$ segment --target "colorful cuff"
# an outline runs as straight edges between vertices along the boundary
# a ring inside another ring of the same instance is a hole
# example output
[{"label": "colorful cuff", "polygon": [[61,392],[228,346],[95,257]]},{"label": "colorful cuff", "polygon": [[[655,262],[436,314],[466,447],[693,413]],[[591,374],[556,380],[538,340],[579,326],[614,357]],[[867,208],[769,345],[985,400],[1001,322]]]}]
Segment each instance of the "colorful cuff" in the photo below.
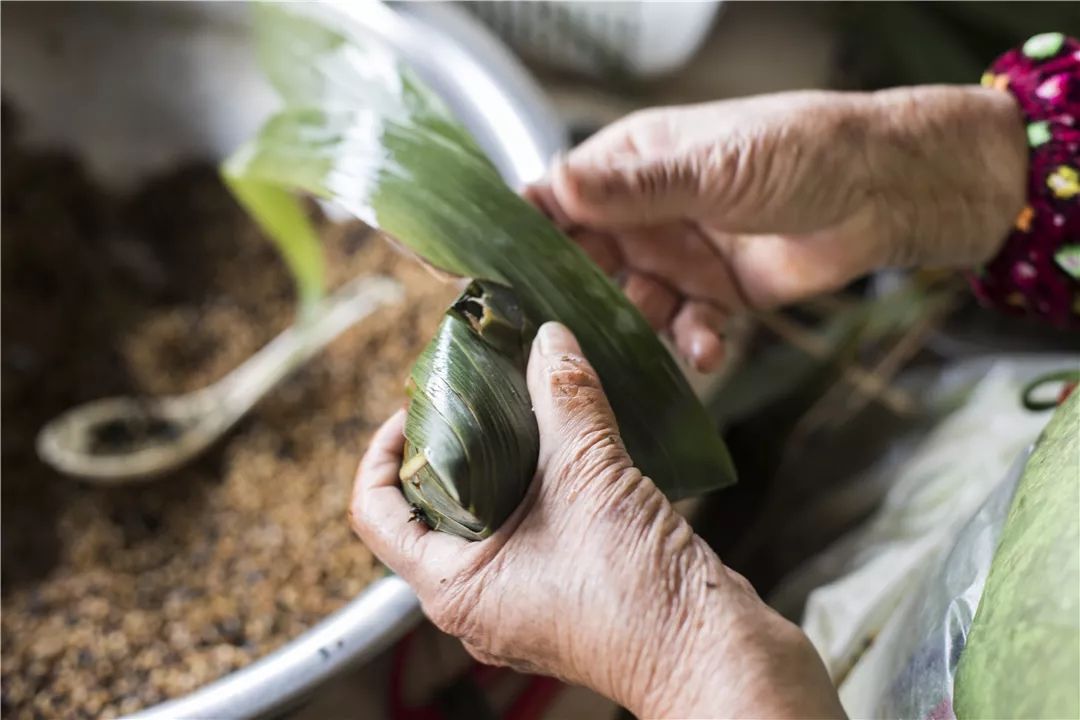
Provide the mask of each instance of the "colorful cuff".
[{"label": "colorful cuff", "polygon": [[1021,48],[1002,55],[982,77],[982,85],[1009,91],[1016,99],[1024,118],[1030,151],[1028,199],[999,255],[971,275],[972,287],[981,301],[1012,314],[1041,317],[1059,326],[1080,326],[1080,43],[1059,33],[1046,33],[1031,37]]}]

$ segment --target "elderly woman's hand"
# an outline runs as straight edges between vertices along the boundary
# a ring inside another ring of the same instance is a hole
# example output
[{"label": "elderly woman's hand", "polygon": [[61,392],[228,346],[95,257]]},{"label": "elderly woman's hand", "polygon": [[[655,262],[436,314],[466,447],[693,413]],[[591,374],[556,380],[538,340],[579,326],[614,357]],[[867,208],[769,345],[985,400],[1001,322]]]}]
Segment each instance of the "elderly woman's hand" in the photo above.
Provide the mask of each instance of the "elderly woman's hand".
[{"label": "elderly woman's hand", "polygon": [[549,183],[528,189],[525,194],[582,244],[606,271],[621,276],[626,292],[656,329],[671,333],[681,353],[703,371],[718,368],[723,356],[723,328],[729,314],[749,308],[763,308],[833,290],[870,271],[887,266],[926,264],[969,268],[995,255],[1024,202],[1027,158],[1025,133],[1016,104],[1007,93],[975,87],[915,87],[876,93],[796,92],[635,113],[603,130],[556,164]]},{"label": "elderly woman's hand", "polygon": [[522,506],[489,539],[472,543],[410,521],[410,508],[398,486],[404,413],[399,413],[378,432],[359,469],[350,515],[356,532],[377,555],[415,588],[427,615],[443,630],[461,638],[472,654],[482,661],[548,674],[595,689],[643,716],[838,716],[843,714],[824,668],[802,632],[767,608],[744,579],[728,570],[627,455],[600,382],[572,335],[562,326],[550,322],[540,329],[529,363],[528,381],[540,432],[540,453],[536,477]]}]

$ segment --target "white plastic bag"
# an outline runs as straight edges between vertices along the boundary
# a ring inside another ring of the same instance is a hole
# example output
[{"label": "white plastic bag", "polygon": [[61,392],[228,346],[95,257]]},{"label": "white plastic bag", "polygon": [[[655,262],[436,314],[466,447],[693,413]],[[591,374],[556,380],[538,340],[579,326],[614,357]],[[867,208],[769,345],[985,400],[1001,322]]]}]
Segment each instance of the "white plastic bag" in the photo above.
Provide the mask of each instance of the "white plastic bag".
[{"label": "white plastic bag", "polygon": [[969,361],[952,369],[925,390],[929,393],[946,393],[960,384],[974,385],[965,404],[948,416],[899,463],[891,456],[867,473],[866,482],[884,482],[891,488],[875,516],[789,577],[776,590],[771,601],[782,607],[793,608],[810,587],[802,625],[821,655],[838,687],[844,708],[851,717],[951,717],[952,676],[964,636],[971,621],[1026,454],[1050,416],[1025,410],[1019,402],[1021,388],[1032,378],[1074,360],[1058,356]]}]

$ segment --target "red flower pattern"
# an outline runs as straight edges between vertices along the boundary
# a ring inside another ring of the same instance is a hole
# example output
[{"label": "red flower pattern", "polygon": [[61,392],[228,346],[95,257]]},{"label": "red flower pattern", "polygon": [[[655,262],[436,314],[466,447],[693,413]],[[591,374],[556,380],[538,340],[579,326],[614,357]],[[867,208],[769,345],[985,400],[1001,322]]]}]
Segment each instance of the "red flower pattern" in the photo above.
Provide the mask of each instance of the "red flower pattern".
[{"label": "red flower pattern", "polygon": [[1055,32],[1032,37],[1022,48],[1003,54],[982,78],[982,85],[1007,90],[1015,97],[1026,124],[1031,154],[1028,186],[1029,200],[999,254],[971,277],[973,289],[982,302],[1013,314],[1042,317],[1057,325],[1080,327],[1080,114],[1080,42]]}]

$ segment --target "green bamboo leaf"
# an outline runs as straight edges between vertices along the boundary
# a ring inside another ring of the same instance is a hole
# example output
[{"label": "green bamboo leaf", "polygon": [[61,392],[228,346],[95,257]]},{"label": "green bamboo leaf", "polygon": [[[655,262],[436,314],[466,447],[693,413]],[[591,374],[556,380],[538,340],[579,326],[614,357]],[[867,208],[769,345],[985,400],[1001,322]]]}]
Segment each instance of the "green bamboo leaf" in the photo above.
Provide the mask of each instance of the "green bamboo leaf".
[{"label": "green bamboo leaf", "polygon": [[[625,443],[637,464],[673,499],[728,485],[735,477],[727,451],[713,423],[672,358],[638,311],[576,245],[503,182],[494,166],[440,102],[380,45],[307,16],[307,7],[299,4],[260,5],[257,30],[284,47],[263,53],[280,52],[290,60],[273,64],[276,85],[286,106],[239,155],[234,168],[238,173],[331,200],[386,232],[434,266],[455,275],[497,283],[512,288],[526,317],[535,325],[551,319],[564,323],[576,334],[611,399]],[[310,90],[316,76],[318,92]]]},{"label": "green bamboo leaf", "polygon": [[267,182],[253,175],[245,175],[232,163],[226,163],[221,170],[222,177],[232,193],[276,245],[291,273],[297,286],[301,316],[306,316],[324,294],[324,258],[319,238],[298,199],[277,184]]}]

